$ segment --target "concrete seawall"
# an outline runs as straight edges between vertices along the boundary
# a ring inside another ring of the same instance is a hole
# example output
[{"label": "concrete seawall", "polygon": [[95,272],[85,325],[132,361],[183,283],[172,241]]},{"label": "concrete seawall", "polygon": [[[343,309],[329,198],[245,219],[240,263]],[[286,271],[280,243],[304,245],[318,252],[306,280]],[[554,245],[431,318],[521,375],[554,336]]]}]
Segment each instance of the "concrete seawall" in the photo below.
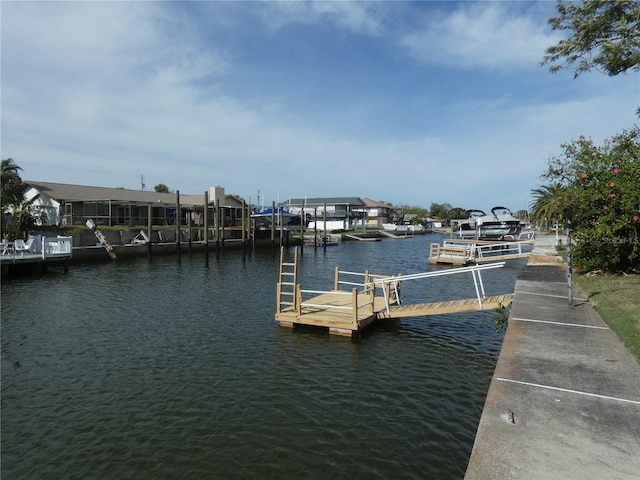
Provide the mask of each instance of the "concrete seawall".
[{"label": "concrete seawall", "polygon": [[505,337],[483,410],[465,480],[486,479],[498,480],[511,479],[621,479],[628,480],[640,478],[640,366],[587,301],[575,293],[572,307],[568,301],[567,267],[555,255],[555,237],[543,236],[537,239],[531,259],[518,278]]}]

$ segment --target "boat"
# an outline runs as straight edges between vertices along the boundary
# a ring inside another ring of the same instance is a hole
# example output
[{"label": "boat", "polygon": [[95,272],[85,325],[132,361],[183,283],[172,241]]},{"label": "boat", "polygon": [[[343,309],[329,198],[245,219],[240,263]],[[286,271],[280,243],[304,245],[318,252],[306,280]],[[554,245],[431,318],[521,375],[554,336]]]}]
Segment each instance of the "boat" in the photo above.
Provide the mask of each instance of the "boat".
[{"label": "boat", "polygon": [[477,228],[477,219],[481,217],[485,217],[486,215],[485,211],[472,209],[466,211],[468,218],[464,220],[459,223],[458,234],[459,238],[474,238],[478,235]]},{"label": "boat", "polygon": [[391,223],[382,223],[381,225],[384,231],[395,233],[400,233],[404,234],[406,233],[410,234],[419,233],[424,233],[426,228],[422,225],[415,225],[407,224],[399,225]]},{"label": "boat", "polygon": [[520,220],[513,216],[512,212],[508,208],[501,206],[497,206],[491,209],[491,214],[477,217],[476,222],[476,228],[478,235],[478,239],[483,240],[505,240],[505,238],[514,238],[522,232],[522,225]]},{"label": "boat", "polygon": [[[256,229],[270,229],[271,227],[272,220],[275,216],[275,225],[279,227],[295,227],[299,228],[301,223],[301,218],[299,214],[295,214],[285,209],[279,208],[275,208],[275,210],[269,208],[260,212],[256,212],[250,216],[254,220]],[[305,228],[307,224],[305,221]]]}]

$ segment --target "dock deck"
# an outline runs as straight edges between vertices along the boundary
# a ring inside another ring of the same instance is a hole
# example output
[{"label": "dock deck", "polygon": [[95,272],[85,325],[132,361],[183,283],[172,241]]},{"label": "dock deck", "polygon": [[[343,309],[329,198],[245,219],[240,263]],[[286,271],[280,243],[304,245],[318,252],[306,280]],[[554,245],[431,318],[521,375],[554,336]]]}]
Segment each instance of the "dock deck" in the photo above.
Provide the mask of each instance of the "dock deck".
[{"label": "dock deck", "polygon": [[501,242],[458,239],[450,239],[444,241],[442,245],[435,243],[430,244],[429,261],[432,264],[447,264],[459,266],[499,261],[503,261],[522,258],[526,258],[530,256],[530,251],[525,251],[524,246],[532,245],[530,241],[520,242],[515,241]]},{"label": "dock deck", "polygon": [[10,269],[20,265],[40,265],[45,270],[49,264],[62,264],[66,272],[68,268],[68,263],[72,256],[73,244],[72,237],[67,236],[51,237],[38,236],[31,239],[25,244],[14,242],[3,242],[0,254],[0,264],[3,276],[8,274]]},{"label": "dock deck", "polygon": [[[504,262],[485,265],[457,268],[440,272],[428,272],[403,276],[373,275],[368,272],[360,273],[341,271],[336,267],[333,291],[303,290],[297,282],[297,250],[293,263],[287,263],[283,260],[284,248],[281,253],[280,280],[277,286],[277,308],[275,319],[281,326],[293,328],[297,325],[317,326],[327,328],[331,334],[352,336],[378,320],[457,313],[495,309],[501,306],[507,307],[511,301],[511,293],[486,297],[480,271],[504,266]],[[400,297],[401,283],[406,281],[464,273],[470,273],[473,277],[476,293],[475,298],[458,299],[427,303],[403,304]],[[359,277],[359,282],[343,280],[346,277]],[[352,287],[351,290],[340,290],[340,285]]]}]

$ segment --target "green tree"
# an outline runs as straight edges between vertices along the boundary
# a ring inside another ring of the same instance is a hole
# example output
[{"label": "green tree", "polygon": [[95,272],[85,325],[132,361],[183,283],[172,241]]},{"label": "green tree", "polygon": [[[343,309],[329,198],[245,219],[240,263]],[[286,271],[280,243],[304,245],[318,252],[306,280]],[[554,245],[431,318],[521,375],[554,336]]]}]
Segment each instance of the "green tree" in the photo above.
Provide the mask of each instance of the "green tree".
[{"label": "green tree", "polygon": [[562,220],[565,206],[564,203],[564,189],[557,183],[552,183],[532,190],[533,201],[531,205],[530,217],[532,221],[536,222],[544,228],[548,228],[551,225]]},{"label": "green tree", "polygon": [[436,218],[443,220],[448,220],[450,217],[450,211],[452,207],[449,203],[440,204],[436,203],[431,203],[430,210],[430,216]]},{"label": "green tree", "polygon": [[2,159],[0,166],[1,174],[1,186],[0,190],[2,218],[2,235],[12,240],[21,236],[28,230],[34,226],[40,215],[44,215],[44,212],[37,212],[32,208],[34,204],[39,197],[39,194],[29,200],[25,200],[24,196],[26,187],[19,174],[21,168],[10,159]]},{"label": "green tree", "polygon": [[613,77],[630,69],[640,70],[640,2],[633,0],[584,0],[580,3],[576,2],[558,0],[556,8],[559,15],[547,19],[552,30],[569,31],[569,37],[548,48],[541,64],[549,64],[551,73],[576,63],[574,77],[595,68]]},{"label": "green tree", "polygon": [[169,188],[167,185],[160,183],[162,184],[159,184],[154,187],[154,191],[160,193],[171,193]]},{"label": "green tree", "polygon": [[555,211],[563,211],[563,217],[572,214],[572,226],[576,243],[573,256],[577,270],[585,272],[598,269],[614,272],[627,272],[640,271],[640,245],[638,233],[640,229],[640,128],[635,128],[618,135],[598,146],[590,139],[582,136],[568,144],[562,145],[563,154],[550,159],[548,169],[543,176],[552,182],[562,194],[553,204]]},{"label": "green tree", "polygon": [[15,205],[21,203],[24,197],[25,188],[26,188],[19,174],[21,167],[14,163],[12,159],[10,158],[1,160],[0,167],[0,202],[3,212],[12,205]]},{"label": "green tree", "polygon": [[468,217],[467,210],[460,207],[455,207],[450,209],[448,213],[449,215],[449,219],[465,219]]}]

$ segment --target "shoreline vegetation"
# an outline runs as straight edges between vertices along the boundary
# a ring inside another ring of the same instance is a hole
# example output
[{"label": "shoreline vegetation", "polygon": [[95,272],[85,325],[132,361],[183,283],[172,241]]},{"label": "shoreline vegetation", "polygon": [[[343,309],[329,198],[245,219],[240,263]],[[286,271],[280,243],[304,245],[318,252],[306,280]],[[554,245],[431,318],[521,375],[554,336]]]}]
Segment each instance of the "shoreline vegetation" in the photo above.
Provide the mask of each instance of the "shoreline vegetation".
[{"label": "shoreline vegetation", "polygon": [[[593,272],[588,274],[573,275],[574,283],[587,299],[605,322],[616,334],[620,340],[640,365],[640,274],[609,274],[605,272]],[[557,248],[559,255],[566,261],[567,256],[566,245]]]}]

